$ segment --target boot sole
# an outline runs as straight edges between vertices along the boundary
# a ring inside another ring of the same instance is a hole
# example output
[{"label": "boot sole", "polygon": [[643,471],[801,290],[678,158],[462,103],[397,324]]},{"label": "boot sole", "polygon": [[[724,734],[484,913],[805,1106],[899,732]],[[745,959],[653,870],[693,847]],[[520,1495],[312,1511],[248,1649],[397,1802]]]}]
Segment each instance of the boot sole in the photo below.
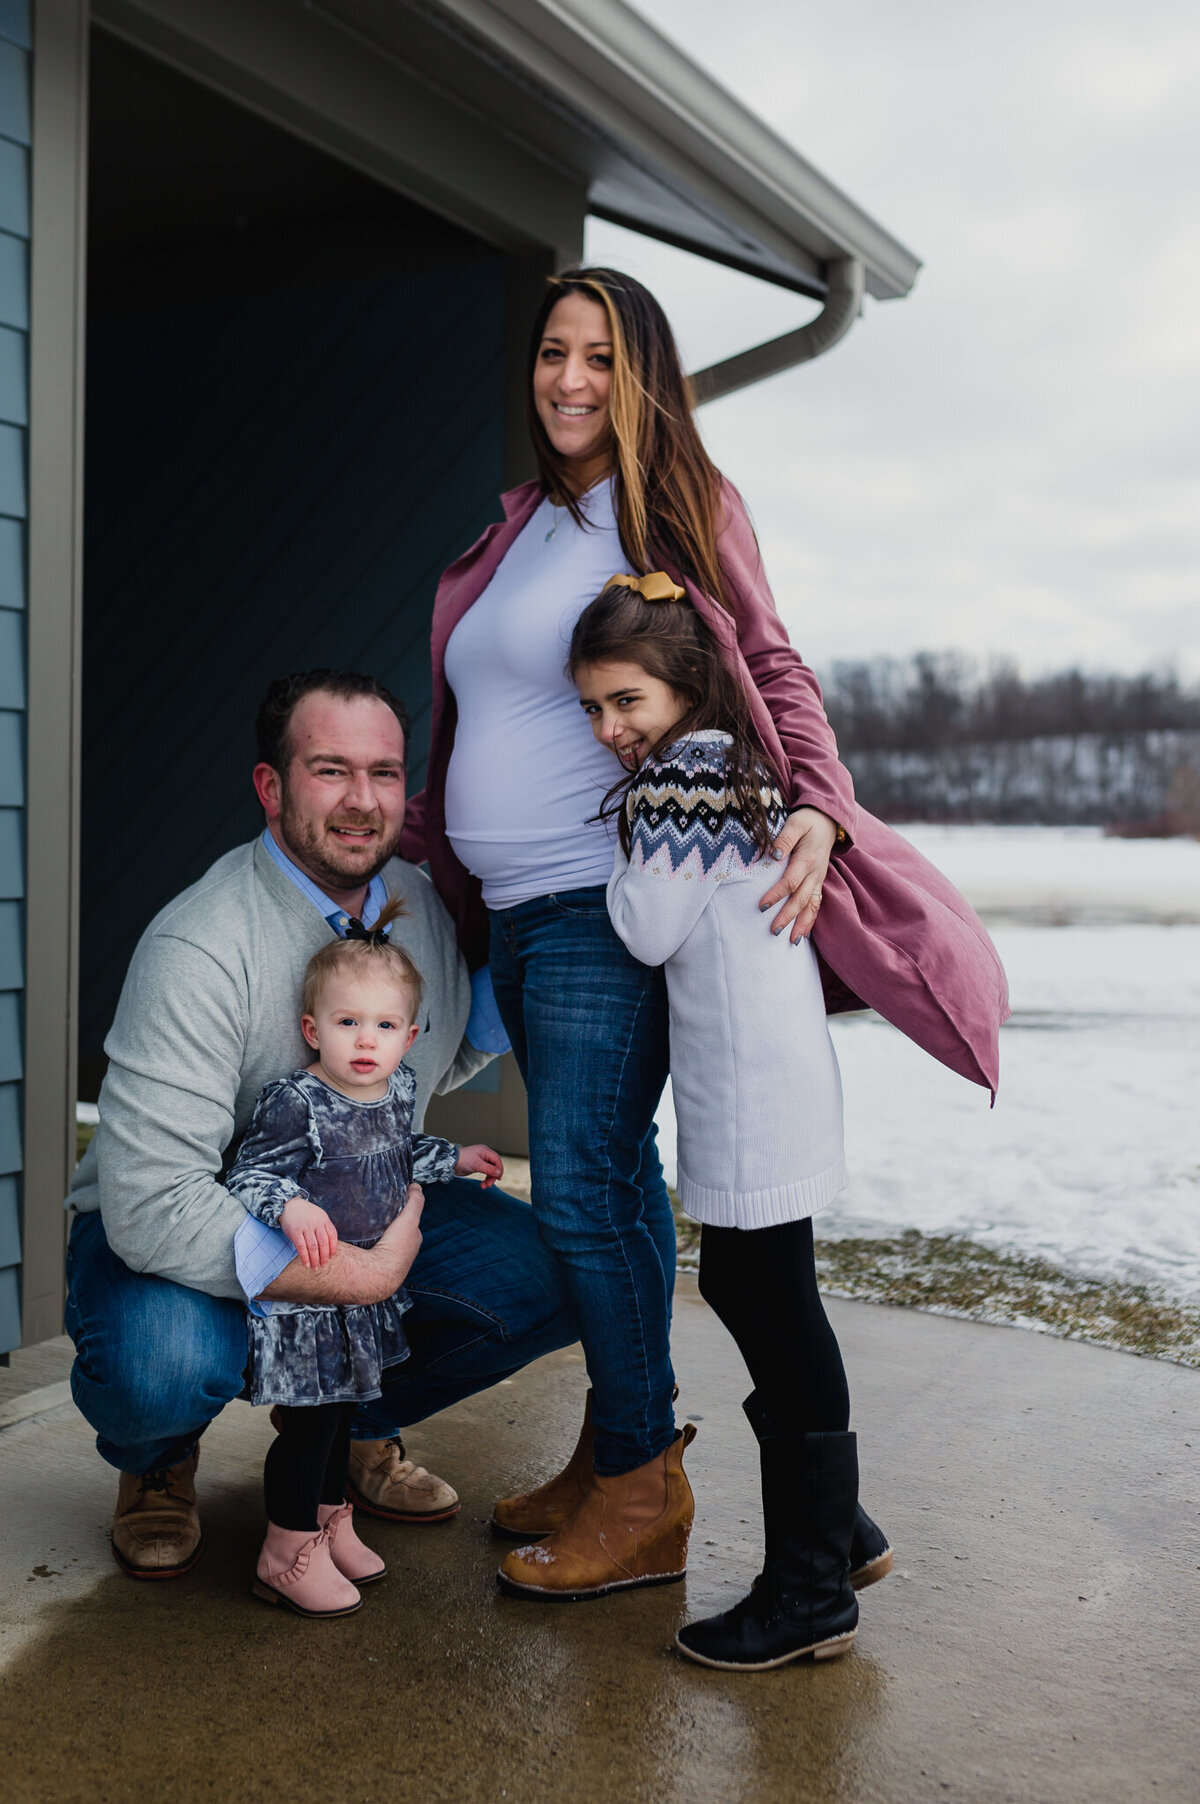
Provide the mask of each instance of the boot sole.
[{"label": "boot sole", "polygon": [[441,1511],[425,1512],[407,1512],[387,1510],[367,1500],[349,1481],[346,1487],[348,1499],[366,1514],[380,1520],[411,1525],[432,1524],[450,1520],[461,1511],[461,1501]]},{"label": "boot sole", "polygon": [[690,1648],[677,1635],[674,1644],[676,1650],[690,1661],[712,1668],[729,1671],[754,1672],[774,1669],[808,1657],[816,1661],[838,1657],[848,1652],[856,1637],[857,1628],[845,1634],[797,1649],[771,1660],[755,1663],[743,1663],[719,1660],[702,1654]]},{"label": "boot sole", "polygon": [[[894,1568],[894,1550],[889,1546],[882,1553],[850,1573],[848,1579],[855,1590],[860,1591],[886,1578]],[[504,1538],[531,1544],[545,1538],[555,1530],[550,1527],[527,1529],[514,1529],[492,1517],[490,1526],[493,1533]]]},{"label": "boot sole", "polygon": [[274,1605],[280,1605],[305,1618],[317,1620],[323,1620],[344,1617],[357,1612],[362,1606],[361,1599],[343,1609],[324,1611],[316,1611],[305,1608],[256,1578],[252,1584],[252,1592],[255,1597]]},{"label": "boot sole", "polygon": [[555,1529],[546,1527],[527,1530],[510,1527],[493,1517],[490,1522],[491,1531],[504,1538],[527,1543],[532,1543],[547,1537]]},{"label": "boot sole", "polygon": [[523,1599],[565,1603],[584,1601],[635,1588],[665,1585],[679,1582],[686,1577],[686,1568],[674,1573],[622,1580],[592,1588],[568,1590],[551,1590],[513,1580],[501,1572],[496,1574],[502,1592]]},{"label": "boot sole", "polygon": [[894,1550],[889,1546],[879,1556],[849,1573],[849,1582],[855,1591],[860,1591],[882,1580],[892,1571],[894,1564]]},{"label": "boot sole", "polygon": [[200,1558],[204,1548],[202,1537],[191,1556],[184,1562],[176,1566],[161,1568],[143,1568],[132,1564],[125,1559],[114,1543],[110,1542],[111,1551],[116,1562],[127,1576],[140,1581],[172,1580],[183,1576],[194,1568]]}]

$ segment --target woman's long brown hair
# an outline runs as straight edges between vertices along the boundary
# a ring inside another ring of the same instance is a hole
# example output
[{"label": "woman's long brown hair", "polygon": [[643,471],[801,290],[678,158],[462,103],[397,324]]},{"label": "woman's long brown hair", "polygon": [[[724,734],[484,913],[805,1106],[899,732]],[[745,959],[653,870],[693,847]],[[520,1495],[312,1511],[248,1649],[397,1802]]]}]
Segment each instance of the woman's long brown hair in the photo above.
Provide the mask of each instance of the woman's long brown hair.
[{"label": "woman's long brown hair", "polygon": [[667,319],[656,299],[634,278],[604,267],[573,267],[553,277],[533,328],[528,369],[529,424],[542,482],[554,500],[567,508],[578,525],[585,525],[570,461],[555,452],[533,402],[533,378],[547,322],[556,303],[575,292],[599,302],[608,318],[613,360],[609,403],[617,522],[622,547],[633,569],[641,575],[659,567],[693,583],[728,611],[730,607],[716,551],[721,524],[721,478],[703,446],[693,415],[693,399]]}]

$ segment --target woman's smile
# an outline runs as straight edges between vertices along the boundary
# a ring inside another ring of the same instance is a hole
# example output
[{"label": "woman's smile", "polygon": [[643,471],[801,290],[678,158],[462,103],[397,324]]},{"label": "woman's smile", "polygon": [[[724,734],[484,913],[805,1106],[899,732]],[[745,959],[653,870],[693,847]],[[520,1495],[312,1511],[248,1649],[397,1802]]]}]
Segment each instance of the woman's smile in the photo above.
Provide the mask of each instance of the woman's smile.
[{"label": "woman's smile", "polygon": [[555,453],[572,461],[581,493],[605,473],[611,458],[609,401],[612,378],[611,328],[603,305],[585,295],[572,292],[556,303],[548,317],[534,364],[533,393],[536,413]]}]

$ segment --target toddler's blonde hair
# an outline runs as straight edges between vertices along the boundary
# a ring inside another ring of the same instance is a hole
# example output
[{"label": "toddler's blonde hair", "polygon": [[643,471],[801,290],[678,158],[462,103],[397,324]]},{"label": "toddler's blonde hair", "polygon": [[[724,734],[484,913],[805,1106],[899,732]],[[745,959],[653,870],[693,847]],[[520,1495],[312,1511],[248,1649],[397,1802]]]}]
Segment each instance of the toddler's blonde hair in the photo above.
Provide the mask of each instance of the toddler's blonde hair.
[{"label": "toddler's blonde hair", "polygon": [[335,974],[344,973],[362,977],[379,977],[395,984],[403,990],[408,1000],[410,1021],[417,1018],[423,996],[423,979],[414,962],[400,946],[392,944],[385,934],[395,921],[409,912],[402,898],[394,897],[388,901],[366,939],[335,939],[320,949],[311,959],[305,973],[302,996],[302,1013],[314,1017],[324,988]]}]

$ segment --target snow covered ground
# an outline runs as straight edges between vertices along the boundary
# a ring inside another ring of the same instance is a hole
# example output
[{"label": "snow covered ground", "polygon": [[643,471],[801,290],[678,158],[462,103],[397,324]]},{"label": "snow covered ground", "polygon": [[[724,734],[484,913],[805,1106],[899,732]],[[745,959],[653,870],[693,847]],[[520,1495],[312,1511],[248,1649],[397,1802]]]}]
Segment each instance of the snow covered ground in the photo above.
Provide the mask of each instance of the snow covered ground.
[{"label": "snow covered ground", "polygon": [[[985,1092],[952,1075],[875,1016],[842,1017],[831,1023],[844,1081],[850,1186],[818,1220],[818,1233],[830,1238],[892,1234],[903,1228],[965,1235],[990,1245],[1040,1254],[1074,1274],[1153,1282],[1178,1301],[1200,1299],[1200,843],[1105,840],[1097,830],[918,826],[904,832],[959,885],[987,920],[1009,974],[1014,1014],[1003,1032],[1001,1091],[993,1112]],[[658,1118],[665,1163],[674,1168],[674,1123],[668,1096]]]}]

